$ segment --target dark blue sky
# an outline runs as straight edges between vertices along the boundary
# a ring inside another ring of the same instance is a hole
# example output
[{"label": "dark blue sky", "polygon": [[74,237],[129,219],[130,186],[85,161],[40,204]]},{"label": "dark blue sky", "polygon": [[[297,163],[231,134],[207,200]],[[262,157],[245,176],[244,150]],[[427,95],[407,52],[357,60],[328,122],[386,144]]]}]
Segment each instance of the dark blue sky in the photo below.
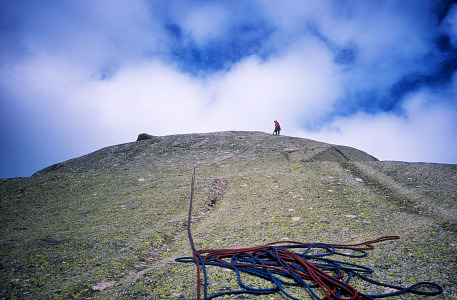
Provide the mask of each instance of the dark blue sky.
[{"label": "dark blue sky", "polygon": [[359,1],[320,0],[310,1],[161,1],[143,0],[121,1],[44,1],[0,1],[0,152],[1,158],[0,177],[28,176],[49,165],[82,155],[106,146],[132,141],[142,132],[158,135],[226,130],[257,130],[267,132],[273,131],[273,119],[282,122],[283,134],[309,138],[356,147],[384,160],[395,160],[457,163],[457,78],[457,3],[449,0]]}]

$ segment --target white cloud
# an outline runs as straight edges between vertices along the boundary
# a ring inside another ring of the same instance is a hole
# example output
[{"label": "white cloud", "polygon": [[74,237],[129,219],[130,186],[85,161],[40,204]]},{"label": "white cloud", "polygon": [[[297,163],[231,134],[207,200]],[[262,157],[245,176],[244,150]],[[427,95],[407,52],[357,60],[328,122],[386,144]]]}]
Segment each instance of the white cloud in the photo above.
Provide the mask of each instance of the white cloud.
[{"label": "white cloud", "polygon": [[205,93],[200,82],[184,74],[169,66],[163,64],[158,61],[153,61],[131,66],[122,70],[111,80],[97,82],[90,86],[87,94],[91,96],[96,104],[99,122],[103,125],[117,132],[119,137],[125,139],[130,139],[140,132],[147,132],[158,135],[194,131],[198,129],[197,122],[200,116],[200,112],[205,103]]},{"label": "white cloud", "polygon": [[348,145],[364,151],[382,160],[396,160],[414,162],[439,162],[443,163],[457,161],[457,155],[455,151],[457,144],[457,107],[456,103],[439,104],[429,99],[435,96],[425,92],[413,95],[404,105],[405,114],[401,116],[385,113],[371,115],[360,113],[354,116],[337,119],[320,132],[314,133],[300,133],[305,136],[330,143]]},{"label": "white cloud", "polygon": [[305,41],[284,55],[264,62],[252,57],[240,63],[229,72],[214,81],[212,88],[218,102],[215,106],[215,119],[225,112],[232,118],[237,115],[255,126],[251,121],[261,122],[264,118],[256,119],[254,115],[266,116],[270,119],[278,118],[298,126],[302,119],[314,119],[330,110],[330,106],[342,92],[338,77],[338,68],[333,64],[331,55],[321,44],[310,41]]}]

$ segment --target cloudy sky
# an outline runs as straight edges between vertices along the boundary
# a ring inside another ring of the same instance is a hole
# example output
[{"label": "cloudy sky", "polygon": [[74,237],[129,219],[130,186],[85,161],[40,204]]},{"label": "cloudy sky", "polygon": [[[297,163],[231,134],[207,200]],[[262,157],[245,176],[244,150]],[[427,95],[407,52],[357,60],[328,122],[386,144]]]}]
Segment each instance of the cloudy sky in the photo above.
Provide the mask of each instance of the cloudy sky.
[{"label": "cloudy sky", "polygon": [[215,0],[211,1],[183,0],[39,0],[0,0],[0,177],[28,176],[49,165],[86,154],[106,146],[134,141],[141,132],[157,135],[234,130],[252,130],[272,133],[275,118],[281,123],[283,134],[350,146],[366,151],[381,160],[391,160],[457,163],[457,4],[455,0]]}]

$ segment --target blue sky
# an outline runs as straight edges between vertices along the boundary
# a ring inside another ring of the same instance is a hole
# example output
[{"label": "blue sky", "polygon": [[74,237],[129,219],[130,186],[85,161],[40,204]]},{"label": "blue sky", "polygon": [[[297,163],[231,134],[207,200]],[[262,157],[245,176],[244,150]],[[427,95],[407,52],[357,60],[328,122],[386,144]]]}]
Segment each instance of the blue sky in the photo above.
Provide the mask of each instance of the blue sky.
[{"label": "blue sky", "polygon": [[382,160],[416,161],[457,164],[457,2],[444,0],[307,0],[243,0],[236,1],[146,0],[112,1],[104,0],[16,1],[0,0],[0,178],[28,176],[49,165],[86,154],[107,146],[134,141],[140,132],[157,135],[234,130],[274,131],[273,120],[280,120],[283,134],[356,147]]}]

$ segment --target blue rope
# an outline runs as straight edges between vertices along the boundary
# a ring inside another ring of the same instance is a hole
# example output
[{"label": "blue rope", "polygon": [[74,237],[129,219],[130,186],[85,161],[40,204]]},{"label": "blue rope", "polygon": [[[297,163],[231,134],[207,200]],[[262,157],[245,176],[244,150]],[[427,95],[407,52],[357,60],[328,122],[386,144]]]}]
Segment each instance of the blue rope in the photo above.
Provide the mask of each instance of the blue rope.
[{"label": "blue rope", "polygon": [[[225,253],[224,250],[211,252],[199,257],[199,263],[203,266],[216,266],[233,270],[236,274],[240,290],[223,291],[209,296],[205,295],[205,299],[212,299],[220,296],[245,293],[250,294],[270,294],[280,292],[290,299],[298,299],[287,292],[283,287],[288,286],[295,286],[304,287],[316,299],[323,299],[318,294],[318,285],[297,275],[297,272],[308,275],[310,274],[303,266],[286,264],[277,258],[283,255],[287,255],[289,251],[285,252],[284,250],[294,249],[299,251],[293,253],[311,264],[327,274],[333,273],[326,278],[331,281],[338,282],[339,277],[346,277],[344,282],[348,285],[352,277],[357,277],[371,284],[395,289],[395,292],[373,295],[359,293],[362,297],[356,299],[368,299],[383,298],[408,293],[430,296],[437,295],[443,292],[442,286],[429,282],[419,282],[408,287],[404,287],[383,283],[372,279],[362,274],[370,274],[375,271],[365,266],[328,258],[332,256],[341,256],[355,258],[367,256],[367,251],[349,247],[336,247],[326,244],[312,244],[310,245],[290,245],[259,247],[261,250],[248,254],[243,253],[243,249],[238,253],[233,254],[229,260],[224,260],[222,263],[211,259]],[[256,288],[248,285],[241,279],[241,273],[253,275],[272,283],[275,287],[267,288]],[[176,258],[176,262],[196,262],[193,257]],[[326,249],[328,253],[308,254],[311,250]],[[351,250],[358,254],[348,254],[335,251],[335,249]],[[284,271],[272,270],[266,267],[282,267]],[[343,292],[341,290],[335,294],[338,297],[342,296]],[[208,289],[206,277],[204,283],[204,290]],[[419,290],[427,287],[430,291]]]},{"label": "blue rope", "polygon": [[[200,266],[203,271],[203,292],[205,300],[227,295],[244,294],[251,294],[264,295],[280,292],[288,298],[299,300],[285,290],[285,287],[301,287],[309,292],[314,299],[359,299],[370,300],[400,295],[406,293],[428,296],[437,295],[443,293],[443,288],[437,284],[429,282],[419,282],[407,287],[398,286],[377,281],[366,276],[374,272],[371,268],[365,266],[334,259],[332,257],[362,258],[368,256],[366,251],[374,248],[373,243],[400,238],[396,236],[382,237],[376,240],[353,245],[340,245],[320,243],[281,242],[275,242],[263,246],[241,249],[196,250],[191,233],[191,218],[196,168],[193,169],[191,192],[188,220],[188,236],[193,253],[193,257],[184,257],[176,258],[175,262],[188,263],[195,263],[197,268],[197,299],[200,299]],[[238,284],[241,289],[224,291],[208,295],[208,283],[206,266],[215,266],[232,270],[236,273]],[[390,293],[369,295],[358,292],[348,284],[355,277],[374,285],[391,288],[397,290]],[[242,280],[242,272],[263,279],[274,286],[267,288],[257,288],[249,285]],[[321,294],[325,293],[325,297],[321,298]]]}]

